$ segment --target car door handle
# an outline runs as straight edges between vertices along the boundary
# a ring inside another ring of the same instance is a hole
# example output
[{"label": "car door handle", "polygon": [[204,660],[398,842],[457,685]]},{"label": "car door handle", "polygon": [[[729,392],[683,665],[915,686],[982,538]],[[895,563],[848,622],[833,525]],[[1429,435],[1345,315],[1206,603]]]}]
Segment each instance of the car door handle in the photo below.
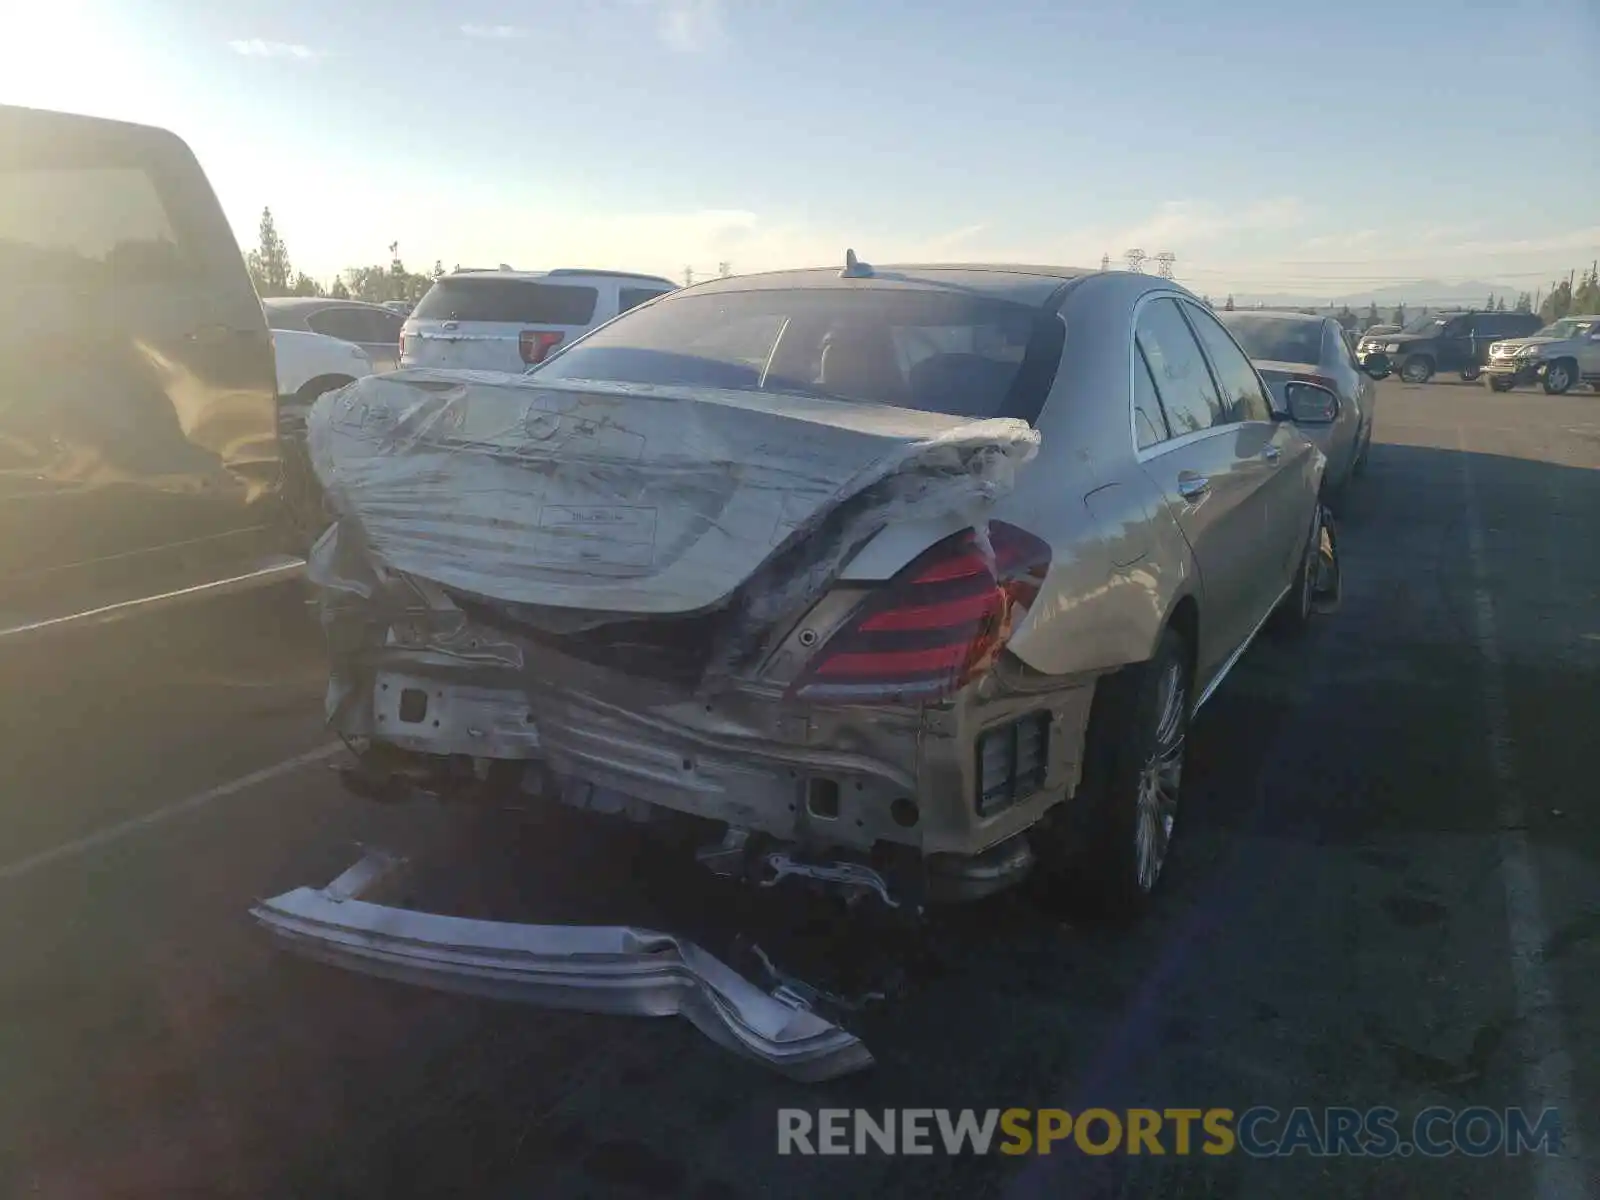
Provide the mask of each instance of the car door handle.
[{"label": "car door handle", "polygon": [[1210,489],[1210,480],[1206,476],[1190,473],[1180,475],[1177,484],[1177,489],[1181,497],[1188,501],[1196,501],[1208,493]]},{"label": "car door handle", "polygon": [[1282,454],[1280,448],[1274,445],[1268,445],[1261,453],[1261,457],[1270,463],[1276,463]]}]

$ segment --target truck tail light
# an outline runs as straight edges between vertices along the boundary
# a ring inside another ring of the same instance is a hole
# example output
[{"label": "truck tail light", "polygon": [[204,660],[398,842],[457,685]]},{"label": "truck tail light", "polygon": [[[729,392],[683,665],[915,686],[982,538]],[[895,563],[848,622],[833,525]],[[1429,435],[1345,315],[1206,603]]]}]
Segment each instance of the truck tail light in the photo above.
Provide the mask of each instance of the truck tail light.
[{"label": "truck tail light", "polygon": [[941,541],[900,571],[886,586],[871,593],[817,654],[790,688],[795,698],[853,703],[931,702],[946,697],[989,668],[1005,644],[1022,613],[1036,598],[1051,562],[1050,546],[1030,533],[1002,522],[989,522],[987,540],[971,529]]},{"label": "truck tail light", "polygon": [[564,336],[561,332],[550,331],[524,330],[519,336],[519,350],[523,361],[530,366],[542,363],[554,348],[560,344]]}]

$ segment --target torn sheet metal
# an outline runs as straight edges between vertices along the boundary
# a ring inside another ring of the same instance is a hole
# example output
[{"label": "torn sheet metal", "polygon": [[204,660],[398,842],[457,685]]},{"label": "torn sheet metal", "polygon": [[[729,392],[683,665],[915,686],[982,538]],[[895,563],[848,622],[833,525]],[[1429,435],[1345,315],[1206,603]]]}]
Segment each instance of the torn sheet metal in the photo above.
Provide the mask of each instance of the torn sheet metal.
[{"label": "torn sheet metal", "polygon": [[466,919],[386,906],[361,899],[403,867],[402,860],[374,850],[324,889],[300,888],[259,903],[251,916],[294,949],[317,959],[364,973],[449,991],[600,1014],[684,1017],[718,1044],[801,1082],[823,1081],[866,1068],[874,1059],[859,1039],[806,1008],[790,987],[767,993],[695,944],[668,934],[628,927],[541,926]]},{"label": "torn sheet metal", "polygon": [[405,370],[364,378],[315,404],[307,424],[311,462],[340,522],[322,545],[312,577],[338,581],[340,560],[368,556],[381,571],[423,579],[473,596],[538,610],[520,615],[559,633],[629,617],[681,615],[742,603],[756,624],[817,596],[865,541],[898,516],[960,514],[978,526],[1038,447],[1038,434],[1025,422],[1007,419],[973,420],[934,413],[788,394],[607,383],[551,383],[498,373]]}]

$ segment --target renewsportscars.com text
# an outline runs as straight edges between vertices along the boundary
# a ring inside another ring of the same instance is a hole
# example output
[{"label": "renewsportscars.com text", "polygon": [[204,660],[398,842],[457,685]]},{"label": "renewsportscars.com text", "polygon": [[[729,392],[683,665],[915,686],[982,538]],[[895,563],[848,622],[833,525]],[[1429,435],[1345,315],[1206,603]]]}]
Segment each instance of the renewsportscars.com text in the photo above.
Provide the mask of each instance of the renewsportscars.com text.
[{"label": "renewsportscars.com text", "polygon": [[958,1155],[1079,1153],[1089,1155],[1245,1155],[1262,1158],[1304,1155],[1315,1157],[1440,1157],[1457,1154],[1479,1157],[1528,1153],[1561,1154],[1561,1129],[1558,1111],[1545,1108],[1535,1119],[1519,1108],[1427,1108],[1406,1119],[1394,1108],[1297,1107],[1285,1112],[1261,1105],[1238,1112],[1231,1108],[1085,1109],[1075,1113],[1064,1109],[780,1109],[776,1115],[779,1155]]}]

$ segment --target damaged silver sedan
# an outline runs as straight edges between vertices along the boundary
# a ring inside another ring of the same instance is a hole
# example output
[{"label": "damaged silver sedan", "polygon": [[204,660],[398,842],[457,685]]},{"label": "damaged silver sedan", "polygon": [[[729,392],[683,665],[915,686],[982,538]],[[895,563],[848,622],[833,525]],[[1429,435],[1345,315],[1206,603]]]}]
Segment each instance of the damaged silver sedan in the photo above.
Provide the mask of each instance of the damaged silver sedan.
[{"label": "damaged silver sedan", "polygon": [[486,802],[527,796],[702,830],[701,860],[717,871],[769,885],[789,878],[912,905],[986,895],[1039,870],[1089,886],[1110,908],[1139,910],[1157,885],[1179,807],[1188,721],[1272,614],[1303,623],[1316,605],[1319,555],[1329,541],[1316,497],[1325,459],[1295,425],[1335,420],[1338,398],[1298,384],[1279,413],[1249,360],[1206,308],[1173,282],[1117,272],[987,267],[872,268],[851,258],[846,269],[783,272],[708,282],[629,311],[524,376],[410,371],[364,379],[319,403],[309,422],[310,455],[335,519],[311,556],[332,654],[329,719],[362,755],[351,783],[376,797],[421,793]]},{"label": "damaged silver sedan", "polygon": [[[707,869],[761,886],[803,885],[904,910],[995,893],[1038,871],[1124,913],[1143,909],[1157,886],[1179,810],[1189,721],[1271,615],[1301,625],[1337,581],[1331,530],[1316,499],[1326,460],[1296,426],[1334,421],[1339,400],[1314,384],[1289,384],[1279,413],[1251,363],[1203,305],[1172,282],[1135,275],[1035,268],[925,267],[875,270],[850,256],[845,268],[720,280],[654,300],[605,325],[526,375],[414,370],[367,378],[319,401],[308,420],[309,454],[334,520],[310,556],[331,658],[328,719],[357,753],[347,785],[380,800],[420,795],[487,806],[563,804],[687,833]],[[300,889],[259,904],[255,918],[303,952],[377,975],[591,1011],[685,1016],[720,1043],[799,1079],[824,1079],[871,1063],[860,1041],[813,1009],[827,994],[764,966],[776,986],[764,991],[690,941],[635,928],[495,924],[382,906],[361,897],[389,860],[376,856],[321,890]]]}]

